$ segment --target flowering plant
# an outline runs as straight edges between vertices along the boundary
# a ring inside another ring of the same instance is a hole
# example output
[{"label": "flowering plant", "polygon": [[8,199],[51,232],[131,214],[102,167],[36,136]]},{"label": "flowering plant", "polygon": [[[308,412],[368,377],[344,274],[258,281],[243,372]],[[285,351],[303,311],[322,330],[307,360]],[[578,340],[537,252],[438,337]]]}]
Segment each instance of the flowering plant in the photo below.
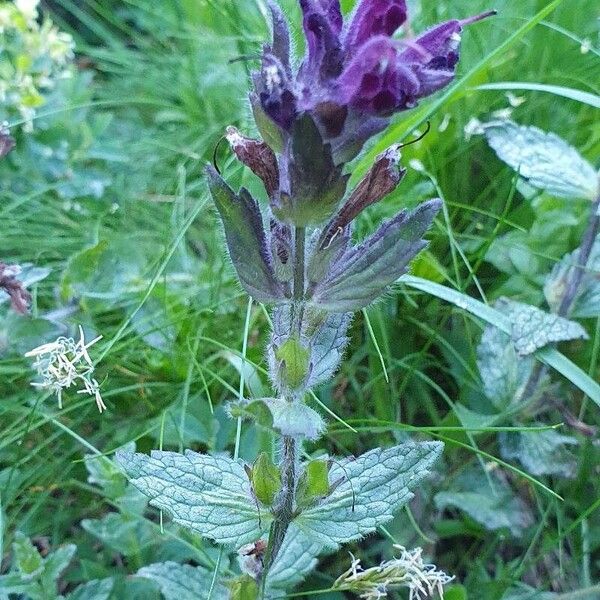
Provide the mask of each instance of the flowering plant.
[{"label": "flowering plant", "polygon": [[[223,224],[229,254],[242,286],[256,301],[273,306],[271,338],[267,348],[269,371],[276,397],[237,401],[229,406],[232,416],[253,418],[280,437],[279,463],[263,452],[251,466],[229,457],[193,453],[155,452],[150,456],[122,451],[117,457],[133,484],[150,497],[152,504],[171,513],[175,520],[218,542],[236,546],[244,575],[231,584],[232,597],[255,597],[261,588],[268,595],[295,582],[315,564],[315,555],[373,532],[412,497],[412,492],[441,453],[442,444],[409,442],[387,449],[376,448],[355,459],[299,460],[303,439],[317,439],[326,427],[321,417],[303,401],[309,390],[333,377],[342,357],[352,313],[374,302],[405,272],[411,259],[427,244],[423,238],[441,206],[441,200],[428,201],[411,212],[403,210],[358,245],[351,242],[353,221],[363,210],[384,198],[400,183],[405,171],[399,167],[401,146],[393,146],[378,157],[368,174],[349,192],[347,164],[358,155],[366,141],[386,127],[394,113],[414,107],[419,100],[446,86],[454,77],[463,27],[492,13],[444,23],[411,40],[392,37],[408,18],[404,0],[363,0],[345,25],[338,0],[300,0],[307,51],[297,69],[293,66],[287,20],[277,5],[270,3],[273,26],[273,42],[264,47],[259,69],[254,74],[250,100],[261,139],[249,139],[232,127],[225,134],[235,155],[262,180],[270,203],[264,210],[245,188],[236,193],[212,165],[206,169],[210,190]],[[297,574],[293,582],[284,574],[289,567]]]},{"label": "flowering plant", "polygon": [[0,53],[0,122],[19,116],[25,121],[25,128],[29,130],[33,128],[32,120],[37,109],[45,103],[44,94],[53,88],[57,80],[72,76],[73,41],[70,35],[59,31],[47,17],[40,25],[38,21],[38,0],[16,0],[13,2],[0,1],[0,41],[2,49]]}]

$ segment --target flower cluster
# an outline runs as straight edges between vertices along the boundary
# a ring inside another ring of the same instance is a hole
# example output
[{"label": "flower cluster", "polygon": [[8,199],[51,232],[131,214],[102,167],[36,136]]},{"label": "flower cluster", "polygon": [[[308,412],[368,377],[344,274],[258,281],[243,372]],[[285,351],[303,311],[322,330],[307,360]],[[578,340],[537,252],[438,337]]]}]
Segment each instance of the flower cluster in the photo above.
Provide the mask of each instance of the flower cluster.
[{"label": "flower cluster", "polygon": [[34,366],[42,381],[31,385],[52,391],[57,395],[59,408],[62,408],[62,390],[78,384],[83,387],[77,393],[94,396],[99,412],[107,409],[101,397],[97,380],[93,378],[94,365],[88,353],[88,349],[101,339],[101,335],[90,342],[85,342],[83,331],[80,326],[79,331],[80,337],[77,342],[72,338],[60,337],[53,342],[42,345],[26,353],[25,357],[32,357],[36,359]]},{"label": "flower cluster", "polygon": [[44,94],[53,88],[57,80],[70,77],[72,73],[73,41],[70,35],[59,31],[47,17],[39,24],[38,5],[40,0],[17,0],[13,2],[0,1],[0,41],[2,48],[0,55],[0,122],[19,116],[26,121],[25,130],[32,130],[32,121],[37,109],[45,103]]},{"label": "flower cluster", "polygon": [[445,596],[443,587],[454,579],[433,565],[424,563],[421,548],[409,550],[399,545],[393,547],[400,551],[400,556],[385,562],[378,566],[365,569],[361,567],[360,561],[352,556],[352,563],[349,569],[338,578],[332,588],[352,591],[358,594],[362,598],[369,600],[377,600],[387,597],[388,592],[401,588],[409,588],[409,600],[420,600],[432,597],[436,592],[441,599]]},{"label": "flower cluster", "polygon": [[[284,395],[300,396],[302,391],[329,378],[339,362],[349,319],[340,316],[367,307],[404,273],[411,259],[426,245],[423,237],[441,206],[439,199],[423,203],[412,212],[402,211],[357,246],[352,243],[352,223],[363,210],[384,198],[396,188],[405,172],[400,166],[400,146],[395,145],[379,156],[366,176],[351,192],[346,189],[349,177],[345,165],[358,154],[367,139],[383,129],[395,112],[415,106],[418,100],[447,85],[453,78],[459,57],[461,28],[492,13],[443,23],[414,39],[398,39],[391,37],[407,19],[406,0],[362,0],[346,24],[343,20],[339,0],[300,0],[307,53],[298,62],[292,59],[288,22],[276,3],[270,2],[273,25],[273,41],[264,47],[259,70],[253,74],[254,89],[249,96],[261,139],[250,139],[231,126],[225,135],[236,157],[262,180],[270,204],[265,212],[244,188],[235,193],[212,166],[207,167],[208,183],[223,223],[230,256],[243,288],[258,301],[276,306],[269,358],[275,388]],[[324,351],[333,344],[335,352]]]}]

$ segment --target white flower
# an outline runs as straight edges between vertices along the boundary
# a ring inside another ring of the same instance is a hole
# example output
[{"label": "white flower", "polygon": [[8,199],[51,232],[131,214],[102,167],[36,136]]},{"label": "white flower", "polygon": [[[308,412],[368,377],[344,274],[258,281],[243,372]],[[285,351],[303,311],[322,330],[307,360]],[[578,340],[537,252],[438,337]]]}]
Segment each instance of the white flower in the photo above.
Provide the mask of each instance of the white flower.
[{"label": "white flower", "polygon": [[37,8],[40,0],[15,0],[15,4],[17,8],[29,22],[37,20]]},{"label": "white flower", "polygon": [[393,546],[400,551],[400,557],[384,562],[379,566],[363,570],[359,560],[352,556],[352,562],[350,568],[335,581],[333,588],[354,591],[366,600],[377,600],[387,597],[388,592],[402,587],[409,589],[409,600],[424,600],[432,597],[437,593],[443,600],[444,593],[443,586],[447,584],[454,579],[433,565],[423,563],[421,547],[410,550],[398,545]]},{"label": "white flower", "polygon": [[87,350],[100,339],[101,335],[90,342],[85,342],[83,330],[79,327],[80,338],[77,342],[72,338],[60,337],[53,342],[42,345],[26,353],[25,357],[35,357],[34,367],[43,381],[31,384],[39,388],[51,390],[57,395],[59,408],[62,408],[62,391],[74,385],[83,386],[77,393],[87,394],[94,397],[99,411],[107,410],[101,397],[97,380],[92,377],[95,367]]}]

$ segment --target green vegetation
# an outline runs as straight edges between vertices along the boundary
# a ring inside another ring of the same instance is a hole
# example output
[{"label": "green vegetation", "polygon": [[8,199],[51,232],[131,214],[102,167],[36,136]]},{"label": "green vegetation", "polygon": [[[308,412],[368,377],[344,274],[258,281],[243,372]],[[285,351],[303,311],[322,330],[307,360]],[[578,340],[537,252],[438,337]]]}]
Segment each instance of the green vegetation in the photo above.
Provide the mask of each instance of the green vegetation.
[{"label": "green vegetation", "polygon": [[[202,171],[213,156],[231,187],[242,185],[264,200],[264,190],[250,171],[241,168],[220,138],[229,124],[252,134],[247,89],[260,47],[270,34],[263,0],[56,0],[43,3],[43,12],[76,43],[72,74],[46,89],[36,87],[35,115],[3,103],[0,113],[8,122],[17,147],[0,162],[0,262],[19,265],[32,297],[30,315],[19,315],[0,298],[0,587],[34,598],[23,582],[34,581],[39,598],[183,598],[157,563],[173,561],[170,577],[185,577],[216,598],[223,591],[212,575],[220,569],[225,578],[240,571],[235,558],[151,508],[110,460],[120,448],[238,452],[250,465],[264,451],[260,465],[272,477],[263,493],[272,496],[279,486],[269,428],[243,422],[240,431],[225,407],[230,400],[271,396],[264,354],[268,316],[237,285]],[[353,166],[355,183],[382,149],[430,129],[421,141],[402,150],[407,176],[396,192],[361,215],[354,235],[364,238],[381,218],[439,195],[446,203],[428,236],[431,245],[412,264],[411,277],[353,320],[345,359],[333,383],[319,387],[310,405],[328,421],[325,435],[304,448],[311,457],[360,455],[377,445],[386,448],[409,438],[446,442],[442,458],[409,507],[376,536],[347,547],[368,568],[395,556],[394,544],[423,547],[427,560],[456,577],[445,598],[477,600],[600,598],[600,448],[597,442],[600,413],[594,385],[600,374],[600,319],[592,308],[575,315],[590,339],[575,334],[557,347],[573,364],[568,364],[549,346],[542,357],[560,371],[541,369],[538,383],[521,405],[482,378],[481,335],[500,312],[484,310],[502,296],[549,311],[544,286],[553,267],[579,246],[588,220],[590,200],[565,198],[526,186],[478,133],[478,124],[502,117],[558,134],[597,168],[600,154],[600,56],[596,4],[591,0],[496,0],[497,16],[468,30],[456,82],[412,111],[402,113]],[[103,336],[89,351],[107,410],[100,414],[93,399],[73,388],[63,391],[61,410],[53,394],[30,386],[37,376],[27,352],[62,335],[78,339],[81,324],[87,341]],[[343,551],[324,557],[295,593],[333,600],[352,595],[330,589],[351,562]],[[491,8],[484,0],[421,2],[411,4],[414,31],[455,16],[461,18]],[[327,487],[324,462],[313,462],[315,481],[305,481],[307,495]],[[300,45],[300,14],[295,0],[281,1]],[[297,376],[305,378],[305,359],[296,348],[286,347]],[[505,357],[517,383],[519,364],[535,358]],[[13,76],[0,49],[0,83]],[[487,349],[503,341],[487,328]],[[449,297],[435,283],[460,293]],[[481,302],[474,310],[462,294]]]}]

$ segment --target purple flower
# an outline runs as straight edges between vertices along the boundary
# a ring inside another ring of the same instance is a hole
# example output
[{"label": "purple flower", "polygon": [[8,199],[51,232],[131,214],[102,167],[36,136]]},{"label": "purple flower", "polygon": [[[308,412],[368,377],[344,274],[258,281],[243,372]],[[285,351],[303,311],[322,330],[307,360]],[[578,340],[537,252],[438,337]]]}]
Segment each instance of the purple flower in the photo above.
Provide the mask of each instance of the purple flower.
[{"label": "purple flower", "polygon": [[344,48],[347,55],[352,56],[356,50],[372,38],[381,35],[392,36],[401,25],[407,20],[407,10],[405,0],[363,0],[357,7],[344,40]]},{"label": "purple flower", "polygon": [[[306,54],[295,76],[267,46],[263,60],[263,67],[255,82],[264,111],[288,133],[294,120],[304,112],[312,113],[323,128],[326,139],[333,139],[344,134],[349,140],[355,137],[355,124],[376,117],[389,117],[395,112],[414,107],[418,100],[435,92],[452,81],[459,58],[460,35],[464,26],[488,16],[494,11],[463,20],[452,20],[431,29],[417,38],[399,40],[391,37],[407,19],[406,0],[361,0],[345,28],[338,0],[299,0],[303,15],[303,27],[307,43]],[[283,30],[285,19],[274,9],[274,48],[282,45],[276,40],[289,39],[289,34]]]}]

